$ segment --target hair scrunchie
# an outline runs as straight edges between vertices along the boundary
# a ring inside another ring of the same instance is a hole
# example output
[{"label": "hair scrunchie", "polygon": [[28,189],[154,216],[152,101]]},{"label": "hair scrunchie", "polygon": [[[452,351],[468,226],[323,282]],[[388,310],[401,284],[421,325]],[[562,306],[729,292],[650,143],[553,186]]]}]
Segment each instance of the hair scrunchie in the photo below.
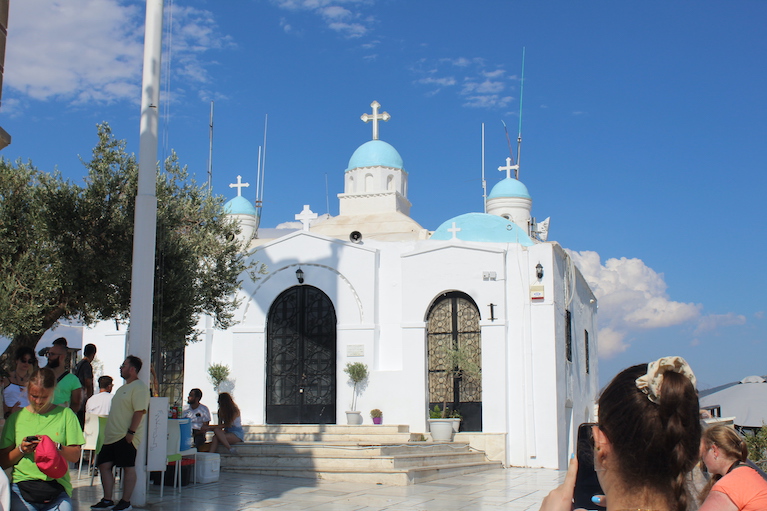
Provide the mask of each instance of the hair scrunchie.
[{"label": "hair scrunchie", "polygon": [[683,358],[678,356],[671,356],[669,357],[664,357],[654,362],[649,363],[647,369],[647,373],[635,380],[637,388],[647,395],[649,400],[656,404],[660,403],[661,392],[664,373],[670,371],[682,374],[688,378],[696,388],[696,378],[691,368]]}]

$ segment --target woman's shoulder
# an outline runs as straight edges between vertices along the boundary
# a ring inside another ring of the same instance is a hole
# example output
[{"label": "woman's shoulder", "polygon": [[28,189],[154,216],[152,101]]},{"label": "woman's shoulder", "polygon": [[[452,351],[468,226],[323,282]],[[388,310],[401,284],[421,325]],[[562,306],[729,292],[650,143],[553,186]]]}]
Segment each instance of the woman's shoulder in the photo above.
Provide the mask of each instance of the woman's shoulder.
[{"label": "woman's shoulder", "polygon": [[719,480],[712,488],[712,490],[734,486],[742,487],[746,486],[750,488],[762,490],[767,488],[767,482],[758,472],[746,464],[742,465],[734,469]]}]

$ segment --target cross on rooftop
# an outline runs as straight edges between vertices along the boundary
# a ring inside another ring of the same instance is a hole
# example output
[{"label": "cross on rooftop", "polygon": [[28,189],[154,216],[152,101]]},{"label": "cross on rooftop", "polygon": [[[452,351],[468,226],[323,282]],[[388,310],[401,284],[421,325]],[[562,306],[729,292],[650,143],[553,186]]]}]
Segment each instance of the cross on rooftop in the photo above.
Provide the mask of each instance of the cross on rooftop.
[{"label": "cross on rooftop", "polygon": [[391,117],[386,111],[378,115],[378,110],[381,105],[377,101],[373,101],[370,106],[371,106],[373,111],[371,115],[366,113],[361,116],[361,120],[365,122],[372,121],[373,128],[372,133],[372,140],[379,140],[378,120],[388,121]]},{"label": "cross on rooftop", "polygon": [[506,166],[499,166],[498,169],[499,171],[503,171],[505,170],[507,174],[507,178],[510,178],[511,176],[510,172],[513,170],[515,171],[515,176],[513,177],[517,178],[517,172],[519,168],[519,165],[512,165],[511,162],[511,158],[507,156],[506,161]]},{"label": "cross on rooftop", "polygon": [[452,227],[447,229],[447,231],[452,233],[452,239],[457,239],[457,233],[461,231],[461,228],[457,227],[455,222],[452,222]]},{"label": "cross on rooftop", "polygon": [[300,221],[303,226],[303,231],[309,231],[310,224],[312,219],[318,218],[318,215],[310,210],[309,205],[304,205],[302,210],[300,214],[295,214],[295,219]]},{"label": "cross on rooftop", "polygon": [[241,181],[241,177],[239,174],[237,177],[237,183],[235,184],[229,184],[230,189],[231,188],[237,188],[238,197],[239,196],[241,196],[241,189],[244,187],[249,187],[249,183],[242,183]]}]

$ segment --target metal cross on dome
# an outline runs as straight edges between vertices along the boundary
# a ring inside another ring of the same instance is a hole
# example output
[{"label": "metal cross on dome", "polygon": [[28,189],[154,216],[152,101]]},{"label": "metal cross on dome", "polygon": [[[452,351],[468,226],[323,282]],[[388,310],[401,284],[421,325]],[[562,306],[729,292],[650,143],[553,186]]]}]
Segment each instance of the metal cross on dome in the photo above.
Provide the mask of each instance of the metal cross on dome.
[{"label": "metal cross on dome", "polygon": [[513,170],[515,171],[515,175],[514,177],[518,179],[518,175],[517,172],[519,168],[519,165],[512,165],[511,162],[511,158],[507,156],[506,161],[507,165],[505,166],[499,166],[498,169],[499,171],[503,171],[505,170],[507,174],[507,178],[510,178],[511,176],[510,172]]},{"label": "metal cross on dome", "polygon": [[447,231],[452,233],[452,239],[457,239],[457,233],[461,231],[462,230],[461,228],[456,226],[456,222],[452,222],[452,227],[447,229]]},{"label": "metal cross on dome", "polygon": [[392,117],[386,112],[378,113],[378,110],[381,106],[377,101],[373,101],[370,106],[371,106],[373,111],[372,114],[362,114],[361,119],[365,122],[372,121],[373,128],[372,133],[372,140],[379,140],[378,120],[383,120],[384,122],[388,121]]},{"label": "metal cross on dome", "polygon": [[300,213],[295,215],[295,219],[301,222],[302,224],[303,231],[309,231],[311,220],[318,218],[318,214],[311,211],[308,205],[304,205],[303,209]]},{"label": "metal cross on dome", "polygon": [[235,184],[229,184],[230,189],[231,188],[237,188],[238,196],[241,196],[241,191],[243,187],[249,187],[249,183],[242,183],[240,174],[237,177],[237,183]]}]

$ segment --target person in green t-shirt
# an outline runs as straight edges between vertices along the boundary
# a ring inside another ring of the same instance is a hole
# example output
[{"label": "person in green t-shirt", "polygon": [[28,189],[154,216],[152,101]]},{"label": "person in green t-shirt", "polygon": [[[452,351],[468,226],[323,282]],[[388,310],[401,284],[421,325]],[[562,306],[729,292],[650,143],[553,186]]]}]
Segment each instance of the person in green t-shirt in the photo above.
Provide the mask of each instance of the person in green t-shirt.
[{"label": "person in green t-shirt", "polygon": [[66,368],[66,360],[68,351],[66,339],[62,337],[55,340],[53,344],[48,350],[46,355],[48,360],[47,367],[53,371],[57,382],[55,388],[52,403],[69,407],[76,413],[80,410],[82,403],[82,392],[79,378],[71,373]]},{"label": "person in green t-shirt", "polygon": [[42,473],[35,462],[35,450],[42,436],[46,435],[60,446],[60,454],[69,462],[79,461],[81,446],[84,440],[77,418],[71,409],[51,404],[56,380],[53,371],[45,367],[34,371],[30,377],[28,387],[29,405],[11,415],[6,422],[0,440],[0,465],[4,470],[13,466],[12,481],[11,509],[51,510],[68,511],[73,510],[71,499],[72,488],[68,471],[60,478],[54,479]]}]

